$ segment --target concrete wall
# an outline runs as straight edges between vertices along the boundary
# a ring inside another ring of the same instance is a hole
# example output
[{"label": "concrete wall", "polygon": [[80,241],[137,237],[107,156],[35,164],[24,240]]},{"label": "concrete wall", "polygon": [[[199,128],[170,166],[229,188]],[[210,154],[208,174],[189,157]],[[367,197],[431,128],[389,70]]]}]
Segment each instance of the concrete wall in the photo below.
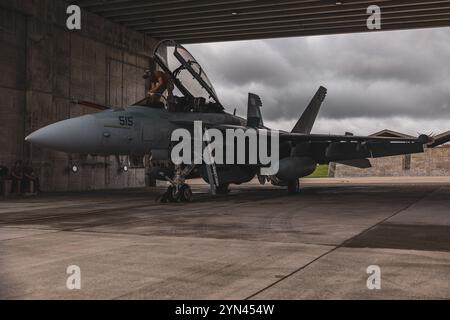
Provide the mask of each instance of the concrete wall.
[{"label": "concrete wall", "polygon": [[447,145],[432,149],[427,149],[424,153],[409,155],[411,156],[396,156],[374,159],[370,159],[372,166],[370,169],[360,169],[338,164],[330,165],[330,175],[333,176],[333,169],[335,177],[365,177],[372,176],[376,177],[387,176],[450,176],[450,145]]},{"label": "concrete wall", "polygon": [[132,169],[126,174],[118,175],[114,158],[100,157],[88,159],[89,164],[82,167],[79,174],[70,174],[67,169],[71,161],[69,155],[36,147],[24,142],[24,138],[28,133],[53,122],[95,111],[95,110],[70,103],[72,98],[94,102],[99,104],[117,106],[129,104],[144,97],[145,91],[142,77],[143,71],[151,62],[150,56],[155,40],[112,23],[98,16],[82,11],[82,30],[69,31],[66,27],[66,2],[59,0],[32,1],[28,0],[1,0],[0,8],[0,164],[10,167],[16,159],[31,160],[35,169],[40,174],[42,189],[56,191],[142,186],[144,182],[144,169]]}]

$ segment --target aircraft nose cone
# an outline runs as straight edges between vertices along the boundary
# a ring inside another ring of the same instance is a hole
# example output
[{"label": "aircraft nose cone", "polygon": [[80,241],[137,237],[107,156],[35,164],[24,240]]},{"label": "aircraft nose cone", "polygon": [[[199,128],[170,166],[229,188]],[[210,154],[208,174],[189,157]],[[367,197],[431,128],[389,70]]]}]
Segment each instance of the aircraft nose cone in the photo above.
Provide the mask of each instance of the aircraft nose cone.
[{"label": "aircraft nose cone", "polygon": [[98,134],[95,134],[98,130],[95,119],[92,115],[87,115],[71,119],[60,121],[37,130],[26,137],[25,140],[32,143],[37,144],[41,146],[60,151],[76,153],[89,153],[95,146]]}]

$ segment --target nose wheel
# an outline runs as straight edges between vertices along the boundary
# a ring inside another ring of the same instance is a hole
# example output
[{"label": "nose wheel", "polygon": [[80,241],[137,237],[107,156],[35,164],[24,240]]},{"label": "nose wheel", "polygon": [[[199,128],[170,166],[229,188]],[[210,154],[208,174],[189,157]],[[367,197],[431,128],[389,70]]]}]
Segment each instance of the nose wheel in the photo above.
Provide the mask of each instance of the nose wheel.
[{"label": "nose wheel", "polygon": [[166,192],[158,197],[155,201],[163,203],[174,202],[191,202],[193,198],[192,190],[190,186],[184,182],[186,177],[190,174],[194,167],[193,165],[182,168],[179,164],[175,169],[175,175],[174,179],[170,179],[170,178],[166,176],[166,180],[170,181],[170,185],[167,189]]},{"label": "nose wheel", "polygon": [[179,201],[184,202],[191,202],[193,197],[193,195],[191,187],[187,184],[183,184],[180,188],[178,193],[178,197]]},{"label": "nose wheel", "polygon": [[157,202],[166,203],[171,202],[175,202],[175,187],[173,186],[169,186],[166,191],[166,192],[159,196],[154,200]]},{"label": "nose wheel", "polygon": [[177,191],[177,187],[172,185],[168,187],[165,193],[160,196],[155,200],[158,202],[164,203],[175,202],[192,202],[193,196],[192,190],[190,186],[187,184],[182,184]]}]

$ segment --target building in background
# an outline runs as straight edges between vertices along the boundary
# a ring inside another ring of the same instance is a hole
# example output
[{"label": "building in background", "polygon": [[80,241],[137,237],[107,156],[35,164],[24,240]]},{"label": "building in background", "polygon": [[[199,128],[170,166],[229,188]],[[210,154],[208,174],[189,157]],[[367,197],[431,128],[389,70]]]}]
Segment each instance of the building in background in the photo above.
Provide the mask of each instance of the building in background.
[{"label": "building in background", "polygon": [[[370,159],[373,168],[365,169],[361,169],[336,163],[330,163],[329,170],[329,176],[338,178],[343,177],[379,177],[402,176],[450,176],[450,145],[446,144],[435,148],[426,149],[424,153],[408,155],[395,156],[383,158]],[[384,130],[373,134],[370,136],[385,137],[413,138],[411,136],[390,130]],[[450,135],[450,131],[434,137],[437,139],[442,136]]]}]

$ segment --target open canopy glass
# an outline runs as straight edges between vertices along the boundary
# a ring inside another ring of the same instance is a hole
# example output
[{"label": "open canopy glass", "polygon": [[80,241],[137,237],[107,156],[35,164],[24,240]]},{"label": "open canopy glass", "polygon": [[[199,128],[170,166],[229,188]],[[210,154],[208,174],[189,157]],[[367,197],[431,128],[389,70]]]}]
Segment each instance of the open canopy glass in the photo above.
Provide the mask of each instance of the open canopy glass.
[{"label": "open canopy glass", "polygon": [[206,74],[200,65],[186,48],[172,40],[163,40],[157,44],[154,50],[154,58],[159,67],[171,77],[174,84],[179,91],[185,96],[191,98],[204,98],[208,102],[212,102],[221,105],[214,89]]}]

